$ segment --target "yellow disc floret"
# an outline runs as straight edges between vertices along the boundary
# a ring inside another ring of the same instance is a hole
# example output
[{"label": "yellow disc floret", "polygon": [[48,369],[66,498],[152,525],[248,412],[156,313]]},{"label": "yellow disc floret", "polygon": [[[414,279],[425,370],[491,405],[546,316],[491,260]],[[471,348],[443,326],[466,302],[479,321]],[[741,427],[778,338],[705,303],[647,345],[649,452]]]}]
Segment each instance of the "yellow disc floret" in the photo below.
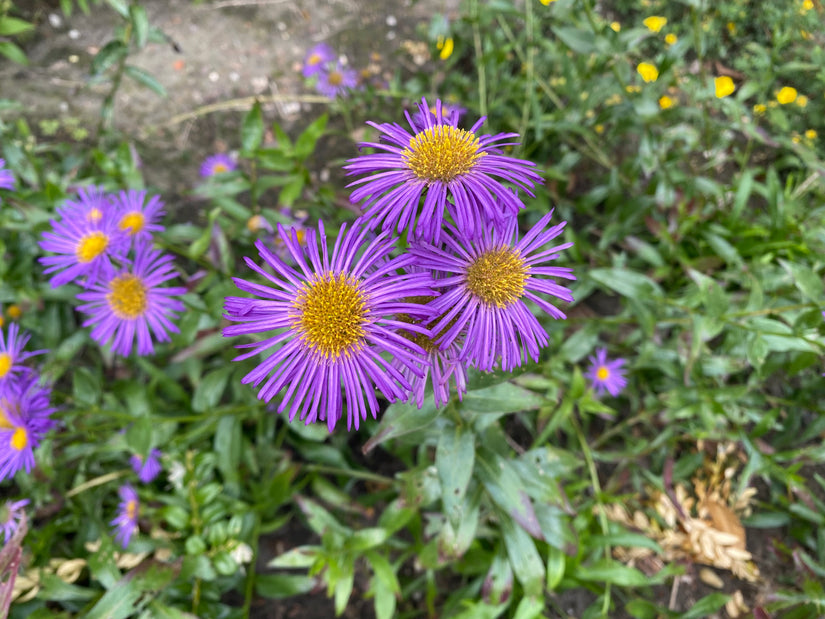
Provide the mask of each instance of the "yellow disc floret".
[{"label": "yellow disc floret", "polygon": [[112,311],[117,318],[132,320],[145,314],[148,304],[147,288],[141,278],[128,273],[115,276],[109,284],[110,292],[105,296]]},{"label": "yellow disc floret", "polygon": [[467,268],[466,279],[466,285],[470,292],[488,306],[494,305],[500,308],[507,307],[519,299],[523,293],[525,283],[529,277],[525,264],[517,250],[507,247],[485,251]]},{"label": "yellow disc floret", "polygon": [[11,369],[13,362],[12,356],[9,353],[5,352],[0,354],[0,378],[4,377],[8,374]]},{"label": "yellow disc floret", "polygon": [[325,273],[302,285],[293,304],[294,312],[294,326],[299,332],[301,341],[314,352],[329,360],[335,360],[348,354],[359,347],[365,334],[364,328],[366,313],[366,298],[355,279],[342,274]]},{"label": "yellow disc floret", "polygon": [[79,262],[84,263],[90,262],[105,251],[109,243],[109,239],[107,235],[99,231],[95,231],[83,236],[78,243],[75,252]]},{"label": "yellow disc floret", "polygon": [[28,434],[25,428],[18,426],[12,435],[10,442],[10,446],[17,451],[22,451],[28,444]]},{"label": "yellow disc floret", "polygon": [[448,125],[438,125],[417,133],[410,141],[409,146],[403,151],[402,156],[406,164],[415,176],[430,183],[439,181],[448,182],[471,171],[486,153],[479,152],[480,144],[478,139],[473,133]]},{"label": "yellow disc floret", "polygon": [[608,368],[604,366],[600,366],[597,370],[596,375],[599,380],[604,381],[608,379],[610,375]]},{"label": "yellow disc floret", "polygon": [[130,235],[134,235],[140,232],[143,228],[145,224],[145,216],[140,211],[134,211],[126,214],[120,219],[119,226],[120,230],[127,231]]},{"label": "yellow disc floret", "polygon": [[126,505],[126,514],[129,520],[135,520],[137,516],[137,510],[138,508],[136,500],[129,500]]},{"label": "yellow disc floret", "polygon": [[343,75],[337,71],[333,71],[328,74],[327,81],[332,86],[338,86],[342,84],[343,80]]}]

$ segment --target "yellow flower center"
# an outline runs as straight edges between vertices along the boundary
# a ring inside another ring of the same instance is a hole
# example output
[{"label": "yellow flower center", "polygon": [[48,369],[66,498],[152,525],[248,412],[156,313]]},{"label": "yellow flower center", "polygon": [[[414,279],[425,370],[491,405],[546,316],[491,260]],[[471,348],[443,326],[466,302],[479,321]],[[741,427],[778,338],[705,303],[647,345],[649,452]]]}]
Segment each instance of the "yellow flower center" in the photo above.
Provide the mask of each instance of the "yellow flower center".
[{"label": "yellow flower center", "polygon": [[131,274],[122,274],[113,278],[109,284],[110,292],[105,296],[112,311],[117,318],[131,320],[145,314],[148,305],[147,290],[146,286],[140,278]]},{"label": "yellow flower center", "polygon": [[5,377],[9,372],[12,366],[13,362],[12,356],[8,353],[0,353],[0,378]]},{"label": "yellow flower center", "polygon": [[610,375],[608,368],[604,366],[600,366],[597,370],[596,375],[599,380],[604,381],[608,379]]},{"label": "yellow flower center", "polygon": [[309,66],[313,66],[317,64],[322,60],[321,56],[317,53],[314,53],[309,56],[307,63]]},{"label": "yellow flower center", "polygon": [[315,276],[311,282],[303,284],[293,304],[295,312],[293,325],[299,332],[301,341],[314,352],[328,359],[336,360],[342,356],[346,356],[360,347],[365,333],[363,328],[366,314],[366,299],[356,280],[343,274],[328,273],[321,276]]},{"label": "yellow flower center", "polygon": [[109,238],[102,232],[96,231],[88,234],[81,238],[76,249],[76,255],[80,263],[86,263],[90,262],[105,251],[109,243]]},{"label": "yellow flower center", "polygon": [[127,517],[131,520],[135,520],[137,516],[137,502],[133,500],[128,500],[126,507],[126,511]]},{"label": "yellow flower center", "polygon": [[221,173],[224,172],[228,171],[228,168],[226,164],[222,163],[216,163],[213,167],[213,174]]},{"label": "yellow flower center", "polygon": [[18,452],[23,450],[27,446],[28,442],[28,435],[24,427],[17,427],[12,435],[10,442],[10,446]]},{"label": "yellow flower center", "polygon": [[403,151],[402,156],[410,170],[419,178],[430,183],[438,181],[449,182],[459,176],[469,173],[486,153],[479,151],[480,146],[478,138],[470,132],[448,125],[439,125],[417,133],[410,141],[408,148]]},{"label": "yellow flower center", "polygon": [[525,283],[529,277],[525,264],[518,251],[509,247],[502,248],[485,251],[480,257],[467,268],[467,288],[486,305],[502,308],[509,306],[522,296]]},{"label": "yellow flower center", "polygon": [[[10,318],[14,320],[19,319],[22,315],[22,309],[17,304],[11,304],[7,309],[7,313]],[[0,320],[0,326],[2,326],[2,322]]]},{"label": "yellow flower center", "polygon": [[339,72],[333,71],[328,74],[328,83],[332,86],[336,86],[340,85],[343,81],[343,75]]},{"label": "yellow flower center", "polygon": [[[8,418],[8,412],[2,407],[0,407],[0,429],[8,430],[14,427]],[[8,404],[6,401],[6,407]]]},{"label": "yellow flower center", "polygon": [[119,228],[124,231],[128,230],[130,235],[134,235],[141,231],[145,224],[145,219],[144,214],[138,211],[134,211],[126,214],[121,219],[119,223]]},{"label": "yellow flower center", "polygon": [[87,220],[91,222],[95,223],[101,220],[103,215],[102,211],[98,208],[94,207],[87,213]]}]

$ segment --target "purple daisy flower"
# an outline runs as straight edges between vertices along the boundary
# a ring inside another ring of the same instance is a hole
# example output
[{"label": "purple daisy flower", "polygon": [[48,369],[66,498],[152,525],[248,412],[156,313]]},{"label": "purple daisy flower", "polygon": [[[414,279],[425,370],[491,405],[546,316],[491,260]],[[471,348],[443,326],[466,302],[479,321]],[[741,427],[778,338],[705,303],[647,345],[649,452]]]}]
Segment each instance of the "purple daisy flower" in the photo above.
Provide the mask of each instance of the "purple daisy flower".
[{"label": "purple daisy flower", "polygon": [[593,388],[597,396],[602,394],[606,391],[612,396],[617,396],[627,385],[624,367],[625,361],[622,357],[612,361],[608,361],[607,356],[607,352],[605,348],[596,349],[596,355],[589,357],[590,367],[585,375],[591,382]]},{"label": "purple daisy flower", "polygon": [[24,348],[30,337],[29,333],[21,332],[17,323],[10,323],[7,338],[0,329],[0,384],[33,371],[21,363],[30,357],[46,352],[45,350],[31,351],[24,352]]},{"label": "purple daisy flower", "polygon": [[208,157],[203,161],[200,170],[201,177],[210,177],[222,173],[233,171],[237,169],[237,165],[232,157],[223,153],[219,153]]},{"label": "purple daisy flower", "polygon": [[[0,189],[4,189],[13,190],[15,187],[15,179],[11,171],[5,168],[5,160],[0,157]],[[2,203],[1,199],[0,203]]]},{"label": "purple daisy flower", "polygon": [[55,409],[49,405],[50,388],[38,386],[38,377],[32,372],[23,376],[17,380],[5,382],[0,388],[0,481],[12,477],[23,467],[28,473],[35,464],[33,450],[39,445],[44,435],[54,423],[50,418]]},{"label": "purple daisy flower", "polygon": [[[390,259],[396,243],[385,233],[369,241],[367,229],[357,220],[350,229],[343,224],[330,255],[323,223],[319,223],[319,233],[307,229],[305,245],[298,242],[296,230],[286,231],[280,224],[277,229],[296,266],[290,266],[258,240],[256,246],[260,257],[275,273],[270,274],[248,257],[244,260],[250,268],[273,285],[267,286],[234,277],[237,288],[260,298],[226,297],[225,318],[241,323],[224,328],[224,336],[266,334],[262,340],[237,347],[252,349],[235,360],[247,359],[269,349],[273,352],[241,381],[260,386],[258,398],[267,402],[284,390],[278,413],[288,409],[290,422],[298,415],[307,424],[322,420],[332,432],[346,405],[347,429],[357,428],[369,411],[375,419],[379,406],[373,390],[375,386],[389,401],[406,400],[412,386],[396,368],[399,363],[422,375],[416,365],[424,350],[397,332],[399,328],[426,333],[424,328],[395,320],[393,314],[405,314],[417,321],[428,316],[426,307],[401,300],[409,296],[433,296],[428,273],[398,273],[416,259],[409,254]],[[394,366],[380,356],[385,351],[395,358]]]},{"label": "purple daisy flower", "polygon": [[121,499],[118,508],[118,515],[109,523],[115,527],[115,539],[124,549],[128,547],[131,538],[138,530],[139,499],[136,491],[131,485],[125,484],[119,488],[118,493]]},{"label": "purple daisy flower", "polygon": [[146,201],[147,191],[128,190],[119,192],[114,201],[118,219],[118,228],[136,240],[151,240],[153,232],[160,232],[165,228],[157,222],[165,212],[163,208],[163,203],[157,195],[152,196]]},{"label": "purple daisy flower", "polygon": [[160,450],[153,448],[145,459],[136,453],[132,455],[130,461],[132,468],[142,483],[149,483],[161,472],[162,467],[159,461],[161,454]]},{"label": "purple daisy flower", "polygon": [[177,317],[174,313],[184,310],[183,302],[173,298],[185,294],[187,289],[180,287],[161,287],[162,283],[176,277],[172,263],[173,257],[154,249],[147,243],[138,246],[133,264],[112,275],[108,280],[95,284],[90,290],[77,295],[78,300],[87,302],[76,309],[88,315],[82,326],[93,326],[91,337],[102,345],[112,341],[112,350],[126,357],[131,352],[136,337],[138,355],[148,355],[154,352],[153,337],[160,342],[170,341],[169,332],[177,332],[178,328],[169,320]]},{"label": "purple daisy flower", "polygon": [[[479,236],[483,223],[500,220],[504,215],[514,215],[524,206],[514,192],[503,185],[501,181],[509,182],[531,195],[530,189],[541,177],[532,169],[533,163],[500,154],[501,147],[517,143],[508,140],[518,136],[513,133],[475,135],[486,118],[482,118],[468,130],[457,128],[458,116],[454,111],[446,116],[440,100],[436,101],[434,115],[424,98],[418,107],[422,122],[417,123],[404,112],[413,134],[398,124],[367,122],[382,134],[380,143],[362,142],[358,148],[370,147],[382,152],[363,155],[349,161],[345,168],[349,174],[370,174],[351,183],[349,187],[358,186],[351,194],[352,203],[362,202],[372,229],[382,223],[382,230],[396,229],[400,233],[406,227],[413,236],[428,242],[438,243],[446,208],[458,229],[468,236]],[[423,194],[423,205],[418,209]]]},{"label": "purple daisy flower", "polygon": [[28,498],[16,502],[6,501],[0,510],[0,526],[4,539],[4,543],[8,543],[17,530],[24,515],[24,508],[29,502]]},{"label": "purple daisy flower", "polygon": [[340,63],[336,63],[327,67],[327,70],[318,73],[318,81],[315,88],[323,95],[333,99],[337,97],[345,97],[349,90],[355,89],[358,84],[358,75],[356,71],[345,67]]},{"label": "purple daisy flower", "polygon": [[[421,109],[413,114],[411,122],[411,127],[425,129],[427,125],[426,117],[430,117],[430,124],[435,124],[437,121],[437,106],[430,106],[426,111]],[[456,127],[462,116],[467,112],[466,108],[453,104],[442,102],[442,116],[448,124]]]},{"label": "purple daisy flower", "polygon": [[327,65],[336,60],[336,55],[333,49],[327,44],[322,42],[317,44],[308,50],[303,66],[302,72],[304,77],[308,78],[316,74],[324,72]]},{"label": "purple daisy flower", "polygon": [[538,278],[544,276],[575,280],[570,268],[541,266],[558,257],[560,251],[570,247],[573,243],[564,243],[548,249],[543,247],[562,233],[566,221],[545,230],[552,216],[552,211],[539,220],[528,233],[518,240],[517,218],[510,218],[498,226],[483,225],[480,239],[469,240],[450,225],[443,237],[444,249],[425,243],[411,245],[409,252],[418,258],[416,265],[434,270],[437,277],[433,286],[443,292],[428,304],[439,318],[432,327],[432,333],[440,334],[435,338],[441,350],[448,349],[462,333],[465,338],[459,357],[482,370],[490,371],[500,356],[502,369],[509,371],[520,364],[528,354],[534,361],[538,359],[540,347],[547,343],[547,333],[524,302],[529,299],[542,310],[557,319],[564,319],[566,314],[536,294],[541,293],[570,302],[574,299],[569,290],[553,281]]},{"label": "purple daisy flower", "polygon": [[127,252],[130,240],[118,227],[118,219],[114,214],[114,208],[106,195],[98,187],[80,188],[78,193],[79,201],[67,200],[63,208],[56,209],[60,220],[51,220],[53,232],[43,232],[43,240],[39,244],[42,249],[59,255],[39,258],[39,262],[47,266],[44,273],[58,272],[49,280],[52,288],[85,278],[84,285],[88,286],[96,282],[98,278],[107,276],[113,269],[111,259],[120,257]]}]

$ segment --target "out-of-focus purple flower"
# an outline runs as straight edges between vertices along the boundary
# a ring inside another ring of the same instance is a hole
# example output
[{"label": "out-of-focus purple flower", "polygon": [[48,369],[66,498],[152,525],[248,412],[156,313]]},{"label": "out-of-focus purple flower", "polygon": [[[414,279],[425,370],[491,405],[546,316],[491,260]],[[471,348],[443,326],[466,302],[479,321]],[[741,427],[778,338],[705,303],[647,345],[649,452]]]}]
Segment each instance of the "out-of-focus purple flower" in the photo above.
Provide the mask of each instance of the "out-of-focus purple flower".
[{"label": "out-of-focus purple flower", "polygon": [[4,538],[4,543],[8,543],[18,528],[24,513],[24,508],[29,502],[28,498],[16,502],[6,501],[4,505],[0,508],[0,531],[2,531]]},{"label": "out-of-focus purple flower", "polygon": [[427,316],[422,305],[402,302],[408,296],[433,296],[428,273],[398,273],[416,259],[408,254],[390,258],[396,243],[385,233],[369,241],[369,231],[358,221],[350,228],[343,224],[331,252],[322,222],[317,235],[313,229],[306,230],[306,243],[299,244],[296,231],[278,225],[278,232],[297,267],[292,267],[267,248],[260,240],[255,243],[260,256],[274,275],[248,257],[245,264],[268,282],[269,286],[234,277],[237,288],[257,298],[229,297],[225,298],[225,318],[240,323],[224,328],[224,336],[267,334],[264,339],[237,347],[251,349],[235,359],[247,359],[267,350],[272,352],[241,381],[261,386],[258,397],[267,402],[283,391],[278,413],[288,409],[290,422],[298,415],[307,424],[324,420],[331,432],[346,410],[348,429],[357,429],[369,410],[374,419],[380,407],[373,391],[377,387],[389,401],[406,400],[412,385],[380,354],[387,353],[416,374],[424,373],[415,366],[424,350],[397,332],[400,327],[426,333],[426,329],[397,321],[395,314],[406,314],[417,320]]},{"label": "out-of-focus purple flower", "polygon": [[59,219],[51,219],[52,231],[43,233],[43,239],[39,244],[42,250],[59,254],[39,258],[39,262],[47,266],[44,273],[58,272],[49,280],[53,288],[75,281],[89,287],[101,277],[106,277],[113,271],[112,258],[118,258],[128,252],[130,238],[118,226],[118,218],[109,199],[98,187],[80,188],[78,195],[80,200],[67,200],[63,208],[56,209]]},{"label": "out-of-focus purple flower", "polygon": [[328,44],[321,42],[309,49],[305,58],[302,71],[303,76],[307,78],[325,71],[326,65],[336,60],[336,55],[334,51]]},{"label": "out-of-focus purple flower", "polygon": [[478,237],[484,224],[518,214],[523,205],[514,191],[501,183],[505,182],[522,189],[532,196],[531,189],[540,178],[532,162],[503,155],[500,148],[516,143],[511,141],[518,134],[475,135],[485,119],[481,119],[468,130],[457,128],[458,116],[454,111],[445,116],[441,101],[437,99],[434,115],[424,98],[419,105],[421,120],[417,123],[405,112],[412,133],[398,124],[367,122],[381,133],[381,141],[360,143],[359,148],[372,147],[380,152],[361,155],[349,161],[345,168],[349,174],[367,174],[348,186],[357,186],[350,198],[353,203],[363,202],[363,209],[372,229],[381,224],[383,230],[409,231],[411,238],[419,238],[427,242],[438,243],[443,226],[445,209],[450,215],[459,231],[470,237]]},{"label": "out-of-focus purple flower", "polygon": [[237,169],[237,165],[233,158],[223,153],[219,153],[208,157],[203,161],[200,170],[201,177],[210,177],[214,175],[231,171]]},{"label": "out-of-focus purple flower", "polygon": [[337,64],[328,66],[326,71],[318,73],[318,81],[315,88],[322,94],[330,98],[346,97],[349,90],[355,89],[358,84],[358,75],[356,71],[345,67],[339,63],[335,63]]},{"label": "out-of-focus purple flower", "polygon": [[[15,187],[15,179],[11,171],[5,168],[5,160],[0,157],[0,189],[6,189],[13,190]],[[1,199],[0,203],[2,203]]]},{"label": "out-of-focus purple flower", "polygon": [[440,349],[444,350],[451,346],[459,336],[465,336],[460,357],[482,370],[491,371],[500,357],[501,368],[507,372],[521,365],[527,356],[537,361],[540,348],[547,343],[547,334],[525,302],[529,300],[553,318],[564,319],[565,314],[538,294],[546,295],[569,302],[573,300],[570,291],[547,277],[576,280],[570,268],[545,266],[559,256],[559,252],[573,245],[568,242],[545,249],[546,244],[562,234],[566,221],[546,229],[552,216],[552,211],[540,219],[519,241],[517,218],[509,218],[496,226],[485,225],[479,238],[474,240],[468,238],[450,225],[442,236],[443,247],[422,243],[413,243],[408,251],[417,258],[416,266],[433,270],[435,278],[433,287],[442,293],[427,304],[438,318],[431,328]]},{"label": "out-of-focus purple flower", "polygon": [[[430,117],[430,125],[435,124],[437,118],[436,114],[437,110],[436,106],[430,106],[426,111],[422,110],[419,106],[419,110],[412,115],[411,124],[412,128],[420,127],[423,131],[427,126],[426,118]],[[442,115],[446,123],[453,126],[457,126],[461,118],[466,112],[466,108],[456,105],[442,102]]]},{"label": "out-of-focus purple flower", "polygon": [[165,228],[158,223],[164,213],[163,204],[159,196],[155,195],[146,200],[147,191],[128,190],[119,192],[114,201],[118,220],[118,228],[136,240],[151,240],[153,232],[161,232]]},{"label": "out-of-focus purple flower", "polygon": [[78,300],[87,302],[76,309],[88,315],[82,326],[93,326],[91,337],[103,346],[111,341],[112,349],[117,353],[127,357],[131,352],[136,338],[138,355],[148,355],[154,352],[153,338],[160,342],[170,341],[169,333],[178,331],[177,326],[170,320],[176,317],[175,312],[183,311],[184,304],[175,298],[187,293],[184,287],[164,287],[160,285],[176,276],[172,263],[173,257],[152,248],[149,243],[138,245],[133,263],[104,281],[96,284],[89,290],[77,295]]},{"label": "out-of-focus purple flower", "polygon": [[121,499],[118,509],[118,515],[109,523],[115,527],[115,539],[124,549],[128,547],[131,538],[138,530],[139,499],[136,491],[131,485],[125,484],[119,488],[118,492]]},{"label": "out-of-focus purple flower", "polygon": [[32,371],[21,363],[30,357],[46,352],[45,350],[31,351],[24,351],[24,348],[30,337],[28,333],[20,331],[19,326],[15,323],[10,323],[7,338],[0,328],[0,384]]},{"label": "out-of-focus purple flower", "polygon": [[22,468],[30,472],[35,462],[33,451],[40,443],[43,437],[54,423],[50,418],[55,409],[50,406],[50,388],[38,386],[38,376],[33,372],[23,374],[20,378],[0,384],[0,481],[11,478]]},{"label": "out-of-focus purple flower", "polygon": [[133,469],[142,483],[149,483],[155,479],[162,469],[159,459],[161,455],[160,449],[152,448],[145,459],[136,453],[132,455],[130,461]]},{"label": "out-of-focus purple flower", "polygon": [[588,370],[585,375],[591,382],[592,387],[597,395],[601,395],[606,391],[612,396],[617,396],[626,387],[627,383],[624,366],[625,362],[624,358],[618,358],[612,361],[607,360],[607,352],[605,348],[596,349],[596,355],[589,357],[590,365]]}]

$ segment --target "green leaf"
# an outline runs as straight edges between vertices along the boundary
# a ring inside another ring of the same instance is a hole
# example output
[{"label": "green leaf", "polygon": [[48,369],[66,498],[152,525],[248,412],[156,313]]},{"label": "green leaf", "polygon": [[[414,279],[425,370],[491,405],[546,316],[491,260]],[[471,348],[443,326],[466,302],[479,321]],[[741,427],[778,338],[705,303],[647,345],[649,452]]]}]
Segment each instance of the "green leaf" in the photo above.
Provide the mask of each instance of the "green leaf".
[{"label": "green leaf", "polygon": [[614,268],[602,268],[592,269],[587,273],[590,278],[621,295],[632,299],[643,300],[653,297],[658,298],[662,296],[662,291],[658,284],[644,274],[624,268],[616,267]]},{"label": "green leaf", "polygon": [[267,565],[267,567],[278,568],[296,568],[305,569],[311,567],[317,559],[320,549],[318,546],[299,546],[288,551],[272,559]]},{"label": "green leaf", "polygon": [[128,573],[113,587],[106,591],[90,611],[84,616],[88,619],[125,619],[133,616],[134,611],[139,607],[138,603],[146,592],[160,592],[174,579],[178,570],[173,566],[150,562],[145,562]]},{"label": "green leaf", "polygon": [[550,591],[555,590],[560,584],[565,574],[566,562],[566,556],[563,551],[553,546],[548,546],[547,553],[548,556],[546,570],[546,588]]},{"label": "green leaf", "polygon": [[278,203],[283,206],[290,207],[300,195],[305,183],[304,173],[296,173],[287,178],[291,179],[284,185],[279,195]]},{"label": "green leaf", "polygon": [[300,160],[305,160],[314,151],[317,141],[323,134],[328,122],[328,114],[323,114],[307,127],[296,140],[294,148],[294,157]]},{"label": "green leaf", "polygon": [[724,606],[731,597],[723,593],[713,593],[701,599],[692,606],[690,610],[681,615],[679,619],[701,619],[710,616]]},{"label": "green leaf", "polygon": [[236,415],[224,415],[218,422],[214,437],[214,450],[218,457],[218,466],[225,480],[230,483],[237,483],[239,479],[239,468],[241,459],[242,439],[240,420]]},{"label": "green leaf", "polygon": [[793,279],[796,287],[807,299],[818,303],[822,300],[823,294],[823,280],[812,269],[800,263],[788,261],[780,259],[780,263]]},{"label": "green leaf", "polygon": [[121,40],[114,40],[109,42],[101,48],[92,60],[91,71],[93,75],[100,75],[115,64],[119,62],[128,55],[128,48]]},{"label": "green leaf", "polygon": [[442,432],[436,449],[435,464],[438,471],[442,492],[443,512],[447,517],[453,527],[457,529],[464,515],[462,508],[466,492],[472,475],[475,455],[474,444],[474,434],[463,427],[447,428]]},{"label": "green leaf", "polygon": [[487,448],[478,451],[476,456],[478,476],[492,499],[507,515],[537,539],[543,539],[543,534],[536,516],[533,505],[528,495],[523,488],[522,480],[509,461],[502,458]]},{"label": "green leaf", "polygon": [[595,51],[595,34],[591,31],[586,31],[571,27],[552,27],[552,31],[565,45],[575,52],[588,55]]},{"label": "green leaf", "polygon": [[391,404],[384,413],[376,433],[367,441],[362,449],[365,454],[369,452],[377,446],[388,439],[400,437],[427,427],[439,417],[440,412],[433,402],[432,398],[428,398],[421,409],[416,408],[415,404],[398,402]]},{"label": "green leaf", "polygon": [[514,521],[503,514],[500,520],[500,526],[505,545],[512,569],[523,588],[526,596],[541,596],[545,579],[545,568],[533,540],[523,528],[516,525]]},{"label": "green leaf", "polygon": [[143,69],[133,65],[126,65],[124,69],[125,74],[139,84],[151,90],[161,97],[166,97],[168,93],[163,85],[152,75]]},{"label": "green leaf", "polygon": [[343,549],[360,553],[380,545],[388,539],[389,534],[385,529],[378,527],[371,527],[363,529],[357,530],[344,541]]},{"label": "green leaf", "polygon": [[72,374],[73,390],[73,396],[78,404],[89,405],[95,405],[99,400],[101,393],[101,382],[99,372],[93,374],[89,368],[81,366],[76,368]]},{"label": "green leaf", "polygon": [[33,24],[17,18],[6,16],[0,17],[0,36],[11,36],[34,29]]},{"label": "green leaf", "polygon": [[15,44],[9,41],[0,41],[0,54],[12,61],[22,65],[28,65],[28,59],[24,52]]},{"label": "green leaf", "polygon": [[241,131],[241,153],[248,156],[253,154],[255,150],[259,148],[263,140],[264,130],[261,107],[260,102],[256,101],[250,110],[245,116],[242,122]]},{"label": "green leaf", "polygon": [[218,404],[225,390],[229,377],[234,372],[234,366],[226,365],[205,375],[197,385],[195,389],[192,401],[192,409],[197,412],[201,413],[213,410]]},{"label": "green leaf", "polygon": [[655,584],[655,578],[650,578],[640,571],[636,569],[611,560],[603,560],[591,565],[581,565],[576,568],[575,575],[577,579],[589,582],[609,583],[623,587],[640,587]]},{"label": "green leaf", "polygon": [[533,392],[518,386],[510,382],[505,382],[487,388],[469,392],[464,395],[462,402],[462,409],[468,411],[476,413],[510,413],[536,409],[547,403],[544,398]]},{"label": "green leaf", "polygon": [[545,608],[544,600],[539,596],[523,597],[517,607],[513,619],[534,619],[541,616]]},{"label": "green leaf", "polygon": [[142,48],[147,44],[149,29],[148,17],[145,9],[141,4],[132,3],[129,7],[130,20],[133,28],[134,36],[138,48]]},{"label": "green leaf", "polygon": [[129,15],[128,5],[125,0],[105,0],[123,19],[128,19]]},{"label": "green leaf", "polygon": [[270,599],[281,599],[297,595],[308,593],[316,587],[317,583],[317,579],[312,577],[302,575],[258,574],[255,579],[255,590],[258,596]]}]

